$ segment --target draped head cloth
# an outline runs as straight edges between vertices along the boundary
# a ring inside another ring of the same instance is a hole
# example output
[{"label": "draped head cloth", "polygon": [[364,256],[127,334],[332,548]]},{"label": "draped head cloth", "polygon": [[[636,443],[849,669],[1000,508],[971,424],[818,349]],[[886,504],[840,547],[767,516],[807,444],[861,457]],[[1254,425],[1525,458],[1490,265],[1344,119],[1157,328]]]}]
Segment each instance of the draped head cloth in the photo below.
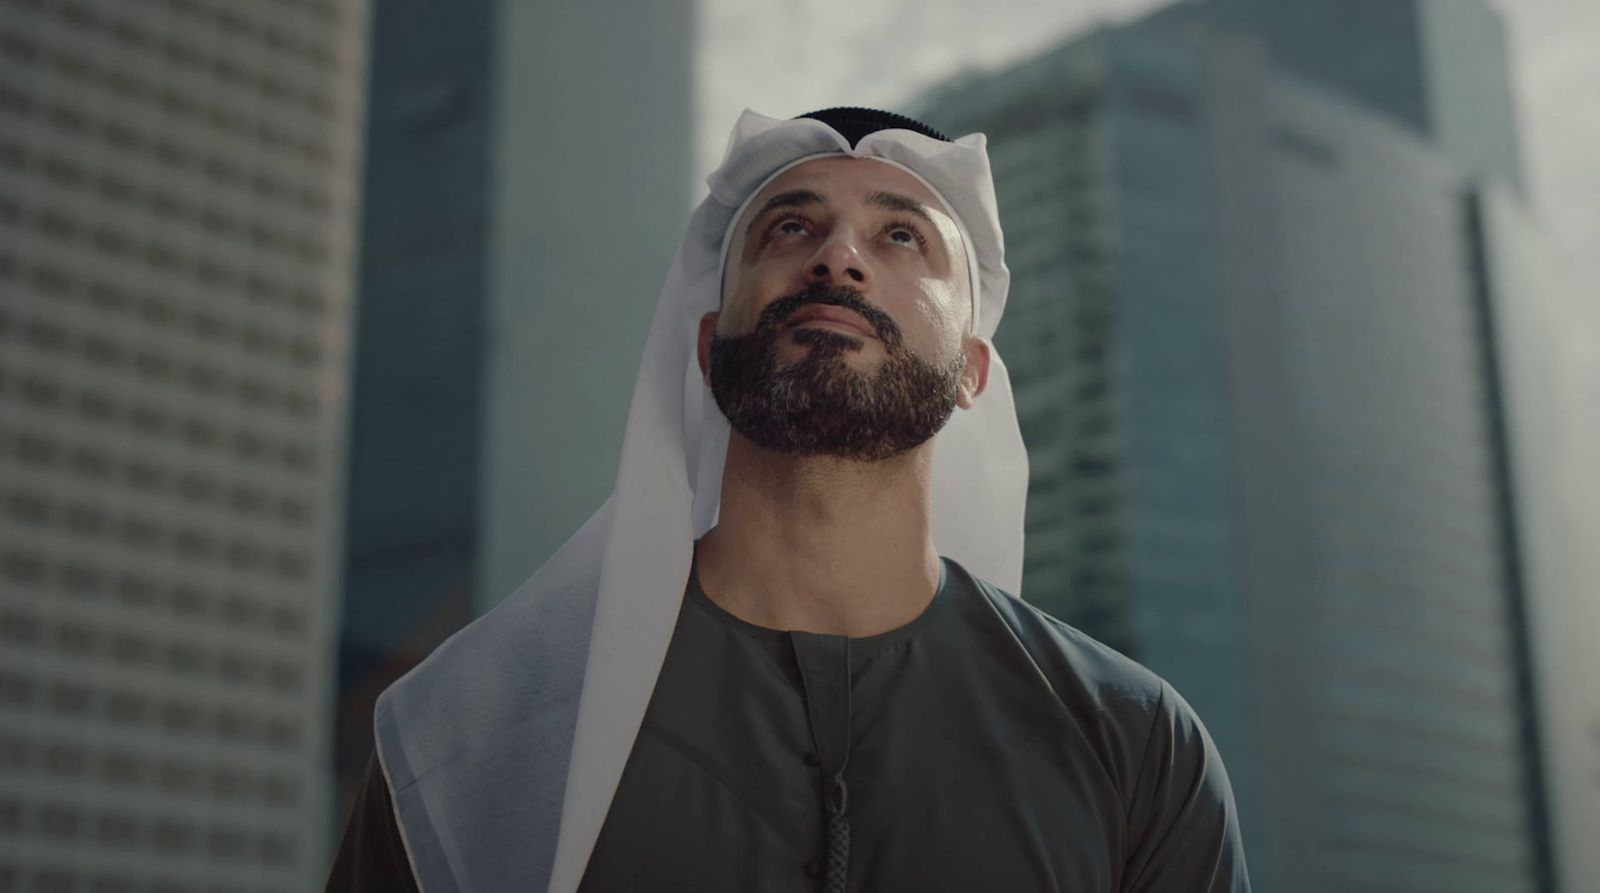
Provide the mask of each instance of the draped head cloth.
[{"label": "draped head cloth", "polygon": [[[690,571],[694,541],[716,523],[729,426],[702,380],[695,356],[698,320],[719,307],[723,264],[733,225],[761,188],[789,167],[823,156],[853,156],[893,165],[914,174],[939,198],[961,231],[973,277],[973,334],[991,339],[1005,304],[1009,279],[984,134],[950,140],[913,120],[867,109],[832,109],[789,121],[746,112],[737,121],[720,167],[708,178],[709,194],[694,212],[659,297],[633,394],[616,482],[610,497],[559,551],[502,603],[454,635],[380,696],[375,711],[376,747],[413,871],[424,892],[530,890],[575,892],[622,773],[664,659]],[[1005,365],[994,351],[986,388],[969,410],[958,410],[935,438],[931,532],[937,551],[1010,593],[1020,591],[1027,464]]]}]

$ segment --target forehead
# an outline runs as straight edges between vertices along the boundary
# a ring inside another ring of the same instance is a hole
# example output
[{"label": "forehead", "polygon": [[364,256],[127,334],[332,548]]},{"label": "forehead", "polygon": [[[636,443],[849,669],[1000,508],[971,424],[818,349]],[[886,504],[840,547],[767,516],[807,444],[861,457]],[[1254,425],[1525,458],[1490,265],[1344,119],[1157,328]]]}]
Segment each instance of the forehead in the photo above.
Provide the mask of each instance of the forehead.
[{"label": "forehead", "polygon": [[761,201],[779,192],[804,186],[829,186],[843,198],[855,193],[863,198],[877,191],[893,191],[915,198],[934,209],[943,209],[938,199],[918,178],[897,166],[869,158],[841,157],[816,158],[794,166],[775,178],[763,188],[751,205],[757,208]]},{"label": "forehead", "polygon": [[[911,198],[923,205],[931,216],[943,223],[953,224],[944,211],[942,201],[915,176],[896,166],[869,158],[827,157],[804,162],[785,171],[766,185],[746,206],[736,227],[737,235],[774,195],[803,188],[817,193],[832,205],[865,204],[875,194],[886,192]],[[956,232],[952,224],[946,232]]]}]

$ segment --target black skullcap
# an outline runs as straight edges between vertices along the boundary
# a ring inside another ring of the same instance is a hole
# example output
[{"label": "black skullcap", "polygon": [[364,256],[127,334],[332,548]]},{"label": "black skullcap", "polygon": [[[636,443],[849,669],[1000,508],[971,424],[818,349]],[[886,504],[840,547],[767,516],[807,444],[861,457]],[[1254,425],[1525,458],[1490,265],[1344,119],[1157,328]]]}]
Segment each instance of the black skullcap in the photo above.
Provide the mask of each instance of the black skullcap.
[{"label": "black skullcap", "polygon": [[863,137],[874,132],[889,129],[907,129],[941,141],[951,142],[949,137],[927,125],[906,116],[880,110],[858,107],[836,107],[804,114],[797,117],[820,120],[844,136],[853,149]]}]

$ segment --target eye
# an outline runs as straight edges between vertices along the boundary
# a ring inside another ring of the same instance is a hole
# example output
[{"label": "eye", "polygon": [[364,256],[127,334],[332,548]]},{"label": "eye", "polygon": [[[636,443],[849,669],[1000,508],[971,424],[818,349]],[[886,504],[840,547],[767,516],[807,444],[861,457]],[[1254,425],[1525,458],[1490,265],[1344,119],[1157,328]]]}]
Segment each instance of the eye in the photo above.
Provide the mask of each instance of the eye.
[{"label": "eye", "polygon": [[896,245],[921,251],[926,249],[926,239],[917,228],[908,222],[902,221],[897,221],[889,223],[885,228],[884,233],[887,239]]},{"label": "eye", "polygon": [[770,236],[794,236],[807,234],[810,224],[804,218],[796,217],[788,217],[775,222],[768,230]]}]

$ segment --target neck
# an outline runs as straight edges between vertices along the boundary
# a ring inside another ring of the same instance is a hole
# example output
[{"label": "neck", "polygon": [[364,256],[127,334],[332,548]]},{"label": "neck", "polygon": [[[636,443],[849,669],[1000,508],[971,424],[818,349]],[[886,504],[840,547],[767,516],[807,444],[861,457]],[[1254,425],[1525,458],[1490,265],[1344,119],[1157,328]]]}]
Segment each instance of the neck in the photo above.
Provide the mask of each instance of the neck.
[{"label": "neck", "polygon": [[697,571],[702,588],[712,600],[738,618],[763,627],[862,637],[886,632],[912,621],[928,607],[939,579],[939,560],[930,533],[932,441],[889,461],[860,462],[830,458],[793,458],[757,448],[734,431],[731,435],[723,478],[718,526],[706,533],[697,546]]}]

